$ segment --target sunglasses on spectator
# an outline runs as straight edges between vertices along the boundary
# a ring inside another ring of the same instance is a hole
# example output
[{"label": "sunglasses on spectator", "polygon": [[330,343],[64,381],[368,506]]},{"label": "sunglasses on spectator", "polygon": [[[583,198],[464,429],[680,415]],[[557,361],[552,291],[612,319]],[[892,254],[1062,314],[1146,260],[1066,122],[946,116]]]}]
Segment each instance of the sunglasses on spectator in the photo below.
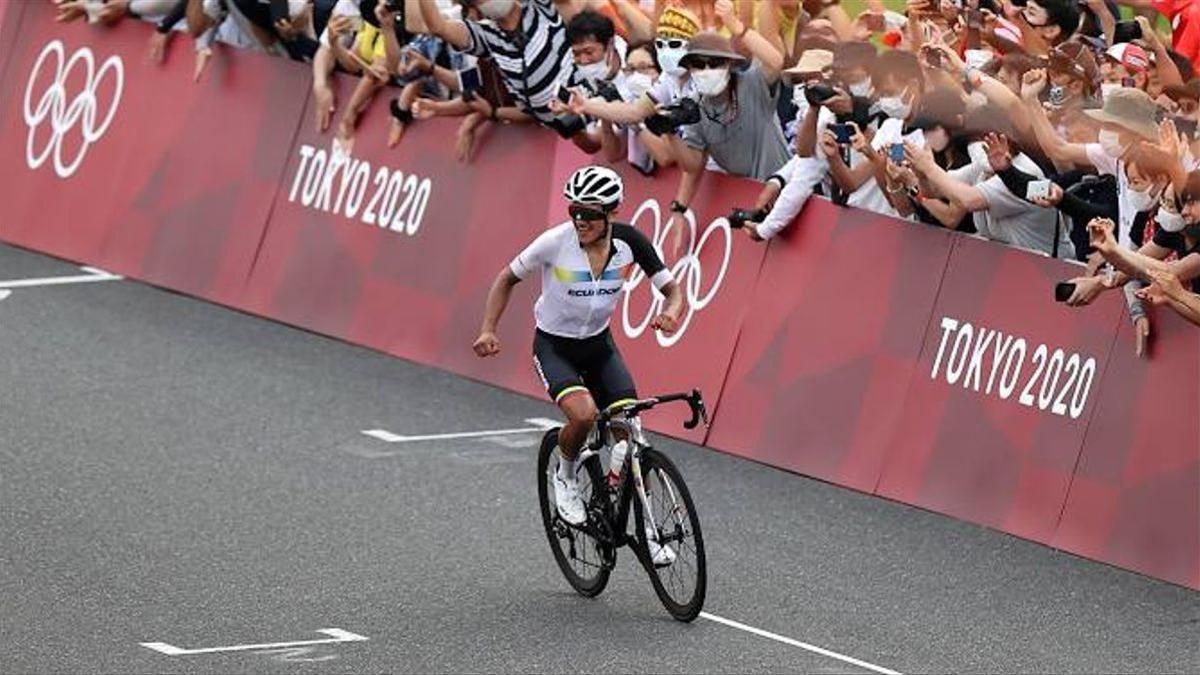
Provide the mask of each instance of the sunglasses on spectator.
[{"label": "sunglasses on spectator", "polygon": [[665,39],[667,38],[657,38],[655,42],[656,49],[682,49],[686,46],[687,40],[675,38]]},{"label": "sunglasses on spectator", "polygon": [[687,60],[688,68],[703,69],[710,69],[721,68],[728,64],[728,60],[717,57],[693,57]]},{"label": "sunglasses on spectator", "polygon": [[568,207],[568,211],[572,220],[579,222],[600,221],[606,218],[605,212],[584,206],[572,205]]}]

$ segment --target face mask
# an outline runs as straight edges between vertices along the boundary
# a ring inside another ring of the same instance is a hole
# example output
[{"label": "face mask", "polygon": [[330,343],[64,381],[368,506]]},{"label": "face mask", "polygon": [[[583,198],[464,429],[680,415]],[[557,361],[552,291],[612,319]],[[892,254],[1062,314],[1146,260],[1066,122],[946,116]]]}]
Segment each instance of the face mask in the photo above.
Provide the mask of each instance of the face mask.
[{"label": "face mask", "polygon": [[856,83],[849,85],[848,90],[852,96],[863,98],[870,97],[873,92],[873,87],[870,79],[868,78]]},{"label": "face mask", "polygon": [[983,142],[974,142],[968,145],[967,150],[972,163],[978,167],[988,172],[993,171],[989,160]]},{"label": "face mask", "polygon": [[878,100],[879,109],[886,115],[891,118],[898,119],[906,119],[911,112],[911,105],[904,103],[901,96],[896,96],[892,97],[880,97]]},{"label": "face mask", "polygon": [[1118,83],[1113,83],[1105,82],[1100,85],[1101,93],[1101,98],[1106,101],[1113,92],[1122,86]]},{"label": "face mask", "polygon": [[515,4],[516,0],[485,0],[478,5],[478,7],[481,13],[487,18],[495,20],[506,16],[511,10]]},{"label": "face mask", "polygon": [[654,85],[654,81],[649,74],[637,72],[627,76],[625,80],[626,86],[631,94],[635,97],[640,97],[652,89]]},{"label": "face mask", "polygon": [[1149,191],[1140,191],[1129,189],[1126,193],[1127,203],[1138,212],[1143,212],[1151,210],[1158,202],[1158,195]]},{"label": "face mask", "polygon": [[1111,157],[1118,158],[1123,154],[1124,148],[1121,144],[1119,134],[1114,131],[1106,129],[1101,129],[1098,135],[1098,141],[1105,153]]},{"label": "face mask", "polygon": [[728,85],[730,76],[729,70],[722,68],[715,68],[711,69],[696,70],[692,71],[692,78],[696,85],[698,91],[701,95],[710,97],[717,96],[724,92]]},{"label": "face mask", "polygon": [[678,64],[686,52],[686,48],[676,49],[665,48],[657,51],[658,62],[662,72],[675,76],[681,75],[686,71]]},{"label": "face mask", "polygon": [[591,64],[581,65],[576,65],[575,70],[578,76],[582,79],[595,82],[607,80],[609,72],[609,65],[605,59],[601,60]]},{"label": "face mask", "polygon": [[1185,221],[1182,215],[1169,212],[1165,210],[1160,210],[1155,217],[1157,223],[1164,231],[1174,233],[1182,231],[1185,227]]}]

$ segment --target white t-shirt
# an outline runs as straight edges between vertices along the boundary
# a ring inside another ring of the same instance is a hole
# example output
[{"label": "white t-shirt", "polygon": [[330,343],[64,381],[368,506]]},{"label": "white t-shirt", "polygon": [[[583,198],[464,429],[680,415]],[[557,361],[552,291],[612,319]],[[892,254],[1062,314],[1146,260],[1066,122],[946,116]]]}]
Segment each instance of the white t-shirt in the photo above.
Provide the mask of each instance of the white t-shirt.
[{"label": "white t-shirt", "polygon": [[[988,203],[988,209],[973,214],[975,224],[979,233],[988,238],[1049,255],[1053,251],[1056,229],[1059,235],[1058,257],[1069,259],[1075,257],[1075,252],[1066,227],[1060,227],[1058,210],[1040,207],[1013,194],[992,171],[971,164],[949,173],[965,183],[976,185]],[[1045,177],[1039,166],[1022,153],[1012,159],[1012,165],[1023,172],[1034,176],[1039,180]]]}]

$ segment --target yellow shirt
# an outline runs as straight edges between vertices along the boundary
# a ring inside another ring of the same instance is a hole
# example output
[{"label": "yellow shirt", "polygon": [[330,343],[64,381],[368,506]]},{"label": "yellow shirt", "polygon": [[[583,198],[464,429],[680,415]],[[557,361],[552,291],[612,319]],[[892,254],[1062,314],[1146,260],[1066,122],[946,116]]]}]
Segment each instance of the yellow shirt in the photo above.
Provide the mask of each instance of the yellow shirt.
[{"label": "yellow shirt", "polygon": [[357,32],[352,50],[361,58],[368,63],[373,63],[376,58],[383,58],[385,54],[385,45],[383,36],[379,29],[364,21],[362,26]]}]

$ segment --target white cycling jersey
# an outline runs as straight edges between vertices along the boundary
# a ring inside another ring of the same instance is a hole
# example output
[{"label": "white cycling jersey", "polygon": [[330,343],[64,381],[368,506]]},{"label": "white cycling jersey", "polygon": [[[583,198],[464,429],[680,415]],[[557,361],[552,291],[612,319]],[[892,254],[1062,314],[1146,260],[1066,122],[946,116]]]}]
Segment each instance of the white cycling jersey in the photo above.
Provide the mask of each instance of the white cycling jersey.
[{"label": "white cycling jersey", "polygon": [[534,307],[537,327],[544,332],[561,337],[586,338],[600,334],[607,328],[625,280],[633,272],[632,265],[637,263],[659,291],[672,280],[672,276],[646,236],[628,224],[612,223],[612,244],[608,261],[599,277],[593,275],[586,252],[579,243],[576,231],[571,221],[552,228],[540,235],[510,263],[510,270],[519,279],[525,279],[537,271],[542,272],[542,292]]}]

